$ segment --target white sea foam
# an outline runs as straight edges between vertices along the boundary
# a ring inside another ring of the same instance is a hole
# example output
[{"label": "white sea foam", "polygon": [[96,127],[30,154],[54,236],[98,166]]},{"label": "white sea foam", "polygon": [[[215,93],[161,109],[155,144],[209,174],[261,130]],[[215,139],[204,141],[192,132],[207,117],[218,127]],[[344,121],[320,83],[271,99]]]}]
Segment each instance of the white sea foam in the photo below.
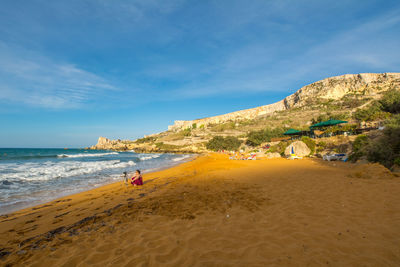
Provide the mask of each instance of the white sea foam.
[{"label": "white sea foam", "polygon": [[160,155],[158,154],[152,154],[154,155],[150,155],[140,156],[139,159],[143,161],[146,160],[152,159],[160,157]]},{"label": "white sea foam", "polygon": [[104,151],[97,153],[94,151],[78,151],[79,154],[73,154],[73,151],[58,151],[55,153],[49,153],[56,156],[59,152],[58,158],[50,157],[33,157],[32,159],[10,160],[0,161],[0,214],[31,205],[34,203],[42,203],[46,201],[112,182],[121,181],[121,172],[126,171],[133,174],[134,169],[138,168],[146,173],[176,164],[190,157],[190,155],[156,154],[124,152]]},{"label": "white sea foam", "polygon": [[181,161],[190,157],[189,155],[185,155],[185,156],[180,157],[172,159],[172,160],[176,162],[177,161]]},{"label": "white sea foam", "polygon": [[82,154],[60,154],[56,156],[58,157],[65,158],[63,157],[72,158],[89,157],[95,157],[111,155],[117,155],[120,153],[114,152],[111,152],[107,153],[100,153]]},{"label": "white sea foam", "polygon": [[7,179],[8,180],[42,181],[75,176],[79,176],[99,172],[108,169],[125,168],[136,165],[136,163],[132,161],[124,162],[120,162],[120,160],[112,160],[108,161],[99,161],[91,162],[71,161],[53,162],[49,161],[44,163],[27,163],[18,165],[14,163],[1,165],[2,169],[12,170],[12,173],[1,173],[0,169],[0,181]]}]

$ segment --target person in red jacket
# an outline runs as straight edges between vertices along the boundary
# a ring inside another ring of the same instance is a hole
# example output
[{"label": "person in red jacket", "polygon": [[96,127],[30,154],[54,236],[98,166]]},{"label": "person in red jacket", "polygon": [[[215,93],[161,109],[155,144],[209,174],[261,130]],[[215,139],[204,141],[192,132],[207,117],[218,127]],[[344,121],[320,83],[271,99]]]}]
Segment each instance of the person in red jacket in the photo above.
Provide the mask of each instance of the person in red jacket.
[{"label": "person in red jacket", "polygon": [[134,186],[143,185],[143,178],[142,178],[140,170],[136,170],[135,174],[131,179],[131,184]]}]

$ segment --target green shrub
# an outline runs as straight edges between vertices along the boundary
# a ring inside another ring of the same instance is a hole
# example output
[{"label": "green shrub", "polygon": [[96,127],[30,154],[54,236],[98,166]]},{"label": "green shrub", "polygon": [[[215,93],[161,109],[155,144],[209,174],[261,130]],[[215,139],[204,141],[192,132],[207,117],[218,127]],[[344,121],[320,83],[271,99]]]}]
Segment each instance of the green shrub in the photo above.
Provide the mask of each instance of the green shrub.
[{"label": "green shrub", "polygon": [[349,132],[356,130],[357,128],[357,124],[350,124],[348,123],[346,124],[338,126],[340,127],[339,130],[342,131],[351,131]]},{"label": "green shrub", "polygon": [[153,142],[157,140],[157,138],[153,137],[146,137],[138,139],[134,142],[138,144],[147,143]]},{"label": "green shrub", "polygon": [[160,148],[161,147],[165,144],[162,142],[158,142],[154,144],[156,145],[156,147]]},{"label": "green shrub", "polygon": [[327,143],[325,141],[321,141],[317,144],[316,145],[316,150],[317,152],[321,152],[327,148]]},{"label": "green shrub", "polygon": [[320,122],[329,120],[329,116],[326,114],[320,114],[317,118],[313,118],[311,121],[312,124],[315,124]]},{"label": "green shrub", "polygon": [[266,129],[258,131],[252,131],[247,135],[247,139],[246,144],[253,147],[258,146],[263,143],[266,142],[270,142],[272,138],[279,137],[283,136],[284,131],[286,130],[282,128],[276,128],[270,129],[272,128],[266,128]]},{"label": "green shrub", "polygon": [[366,149],[366,152],[367,160],[371,162],[378,162],[385,166],[389,168],[393,165],[394,159],[395,154],[394,156],[393,150],[388,148],[388,143],[387,145],[386,141],[388,139],[383,136],[379,138],[370,142]]},{"label": "green shrub", "polygon": [[164,144],[163,142],[157,142],[159,143],[155,143],[156,147],[161,150],[168,150],[166,151],[176,150],[182,147],[180,146],[168,144]]},{"label": "green shrub", "polygon": [[386,92],[379,102],[381,105],[382,112],[383,111],[391,113],[400,113],[400,91],[398,90],[393,89]]},{"label": "green shrub", "polygon": [[347,120],[351,117],[349,113],[335,113],[337,114],[332,114],[330,117],[330,119],[337,120]]},{"label": "green shrub", "polygon": [[363,135],[358,136],[352,145],[353,150],[351,155],[350,155],[349,159],[354,162],[364,156],[371,162],[376,162],[380,163],[389,169],[394,163],[396,158],[400,156],[399,152],[400,146],[400,127],[387,127],[383,132],[383,134],[373,139]]},{"label": "green shrub", "polygon": [[282,155],[283,157],[284,153],[284,152],[286,148],[291,142],[287,141],[282,141],[277,144],[273,146],[271,146],[267,152],[274,153],[276,152]]},{"label": "green shrub", "polygon": [[266,136],[265,138],[264,131],[262,130],[258,131],[254,131],[250,132],[247,136],[247,139],[246,144],[255,147],[253,146],[258,146],[262,143],[266,141]]},{"label": "green shrub", "polygon": [[400,127],[400,114],[395,114],[397,115],[393,115],[390,119],[386,120],[384,124],[385,124],[386,127],[392,128],[396,128]]},{"label": "green shrub", "polygon": [[388,168],[392,167],[396,159],[400,157],[400,114],[391,119],[387,121],[382,135],[375,139],[370,141],[367,147],[367,159],[372,162],[378,162],[382,164]]},{"label": "green shrub", "polygon": [[311,155],[315,153],[315,149],[316,145],[315,141],[309,137],[305,136],[302,136],[301,141],[305,143],[311,151],[310,154]]},{"label": "green shrub", "polygon": [[197,128],[197,124],[195,123],[192,124],[192,129],[196,129]]},{"label": "green shrub", "polygon": [[277,145],[273,145],[275,146],[271,146],[265,153],[273,153],[278,152],[279,154]]},{"label": "green shrub", "polygon": [[325,133],[329,133],[344,132],[350,132],[354,131],[357,127],[357,125],[355,124],[341,124],[343,125],[339,125],[331,126],[325,129]]},{"label": "green shrub", "polygon": [[186,136],[191,136],[192,132],[191,134],[191,129],[189,128],[187,128],[181,131],[181,133],[182,135],[188,137]]},{"label": "green shrub", "polygon": [[352,144],[352,152],[350,156],[349,157],[350,160],[354,162],[366,154],[366,147],[369,141],[368,137],[365,135],[359,135]]},{"label": "green shrub", "polygon": [[346,153],[348,149],[349,145],[348,147],[348,144],[341,144],[339,145],[335,148],[338,153]]},{"label": "green shrub", "polygon": [[206,148],[213,151],[225,150],[232,151],[237,151],[243,142],[238,139],[238,138],[231,136],[225,137],[225,138],[221,136],[215,136],[206,144]]},{"label": "green shrub", "polygon": [[254,125],[256,123],[255,120],[251,119],[252,120],[247,119],[249,120],[242,120],[238,122],[240,126],[247,126]]},{"label": "green shrub", "polygon": [[342,106],[345,108],[355,108],[360,106],[365,103],[369,99],[360,99],[355,96],[346,96],[342,98]]},{"label": "green shrub", "polygon": [[354,114],[354,118],[359,121],[371,121],[388,118],[390,114],[388,112],[382,111],[382,106],[378,101],[374,101],[368,108],[360,109],[357,110]]},{"label": "green shrub", "polygon": [[236,128],[236,123],[234,122],[225,122],[227,123],[218,124],[214,125],[211,130],[217,132],[223,132],[227,130],[232,130]]},{"label": "green shrub", "polygon": [[355,113],[353,117],[359,121],[370,121],[382,119],[387,119],[390,115],[390,113],[395,114],[400,113],[400,91],[394,89],[386,92],[383,96],[379,101],[373,101],[369,107],[362,109],[358,109]]}]

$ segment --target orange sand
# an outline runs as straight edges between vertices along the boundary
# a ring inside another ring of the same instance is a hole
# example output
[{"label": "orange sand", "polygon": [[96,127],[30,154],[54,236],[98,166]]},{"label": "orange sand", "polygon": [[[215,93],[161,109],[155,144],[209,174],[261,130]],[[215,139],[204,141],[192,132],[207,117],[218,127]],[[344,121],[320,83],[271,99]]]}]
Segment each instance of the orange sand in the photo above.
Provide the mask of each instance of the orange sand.
[{"label": "orange sand", "polygon": [[295,161],[281,159],[253,161],[232,161],[221,155],[207,155],[170,169],[145,175],[145,186],[136,188],[117,183],[67,197],[38,206],[0,217],[0,265],[39,266],[252,266],[400,266],[400,178],[396,177],[378,165],[359,165],[306,159]]}]

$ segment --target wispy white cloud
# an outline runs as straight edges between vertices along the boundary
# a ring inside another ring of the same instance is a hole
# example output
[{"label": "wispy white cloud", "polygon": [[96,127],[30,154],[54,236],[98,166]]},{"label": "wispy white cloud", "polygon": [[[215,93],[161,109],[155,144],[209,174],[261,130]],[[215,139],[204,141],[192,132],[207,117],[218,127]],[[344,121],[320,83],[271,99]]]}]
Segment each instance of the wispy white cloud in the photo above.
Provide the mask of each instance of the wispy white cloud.
[{"label": "wispy white cloud", "polygon": [[[400,53],[398,49],[400,46],[400,10],[392,10],[343,30],[332,34],[330,38],[322,42],[315,42],[301,50],[300,53],[289,53],[285,56],[279,47],[259,41],[255,44],[240,46],[212,66],[213,74],[205,80],[200,78],[170,92],[168,99],[198,98],[230,94],[243,94],[273,91],[286,91],[290,93],[311,82],[331,76],[355,72],[348,71],[356,69],[356,73],[365,71],[382,72],[399,71],[400,65]],[[399,35],[393,36],[394,31]]]},{"label": "wispy white cloud", "polygon": [[[365,63],[363,58],[370,58],[366,61],[371,62],[371,57],[374,56],[380,57],[395,53],[393,50],[400,42],[399,35],[395,36],[393,34],[400,34],[400,8],[380,15],[368,21],[361,23],[334,35],[326,41],[312,46],[306,51],[305,56],[317,56],[325,55],[325,58],[332,59],[336,58],[337,61],[352,62],[352,59],[360,59],[360,63]],[[390,47],[390,50],[382,49],[386,47]],[[398,59],[398,56],[393,57]]]},{"label": "wispy white cloud", "polygon": [[[400,65],[398,48],[400,38],[392,35],[399,32],[399,9],[370,18],[365,16],[337,26],[328,21],[332,34],[325,33],[324,24],[320,28],[313,19],[327,22],[330,18],[323,20],[323,16],[329,17],[328,10],[321,1],[294,2],[289,0],[275,1],[230,1],[229,6],[224,2],[211,2],[204,6],[188,4],[182,0],[165,1],[159,0],[110,1],[104,0],[74,1],[70,2],[53,2],[45,6],[57,14],[56,22],[67,30],[55,33],[59,28],[51,26],[48,19],[36,23],[33,32],[56,38],[59,43],[64,44],[71,41],[78,55],[85,53],[92,47],[97,51],[86,57],[92,65],[96,56],[104,57],[97,62],[115,79],[120,79],[119,87],[132,88],[121,93],[120,98],[139,97],[143,100],[180,99],[191,99],[224,95],[256,94],[260,92],[291,92],[307,81],[345,73],[351,70],[393,71]],[[51,107],[77,107],[115,88],[107,79],[68,61],[68,56],[62,62],[52,59],[43,52],[32,53],[25,49],[0,44],[0,74],[0,90],[2,99],[23,99],[25,104]],[[344,4],[331,1],[335,8]],[[121,46],[126,50],[120,53],[116,52]],[[40,37],[37,43],[47,43]],[[185,7],[184,12],[179,13],[181,7]],[[33,22],[37,17],[29,17]]]},{"label": "wispy white cloud", "polygon": [[97,75],[79,68],[73,64],[56,62],[41,55],[36,54],[21,48],[10,47],[4,43],[0,43],[0,75],[0,100],[21,103],[34,106],[49,108],[61,108],[66,109],[79,107],[109,90],[119,90],[103,78]]}]

